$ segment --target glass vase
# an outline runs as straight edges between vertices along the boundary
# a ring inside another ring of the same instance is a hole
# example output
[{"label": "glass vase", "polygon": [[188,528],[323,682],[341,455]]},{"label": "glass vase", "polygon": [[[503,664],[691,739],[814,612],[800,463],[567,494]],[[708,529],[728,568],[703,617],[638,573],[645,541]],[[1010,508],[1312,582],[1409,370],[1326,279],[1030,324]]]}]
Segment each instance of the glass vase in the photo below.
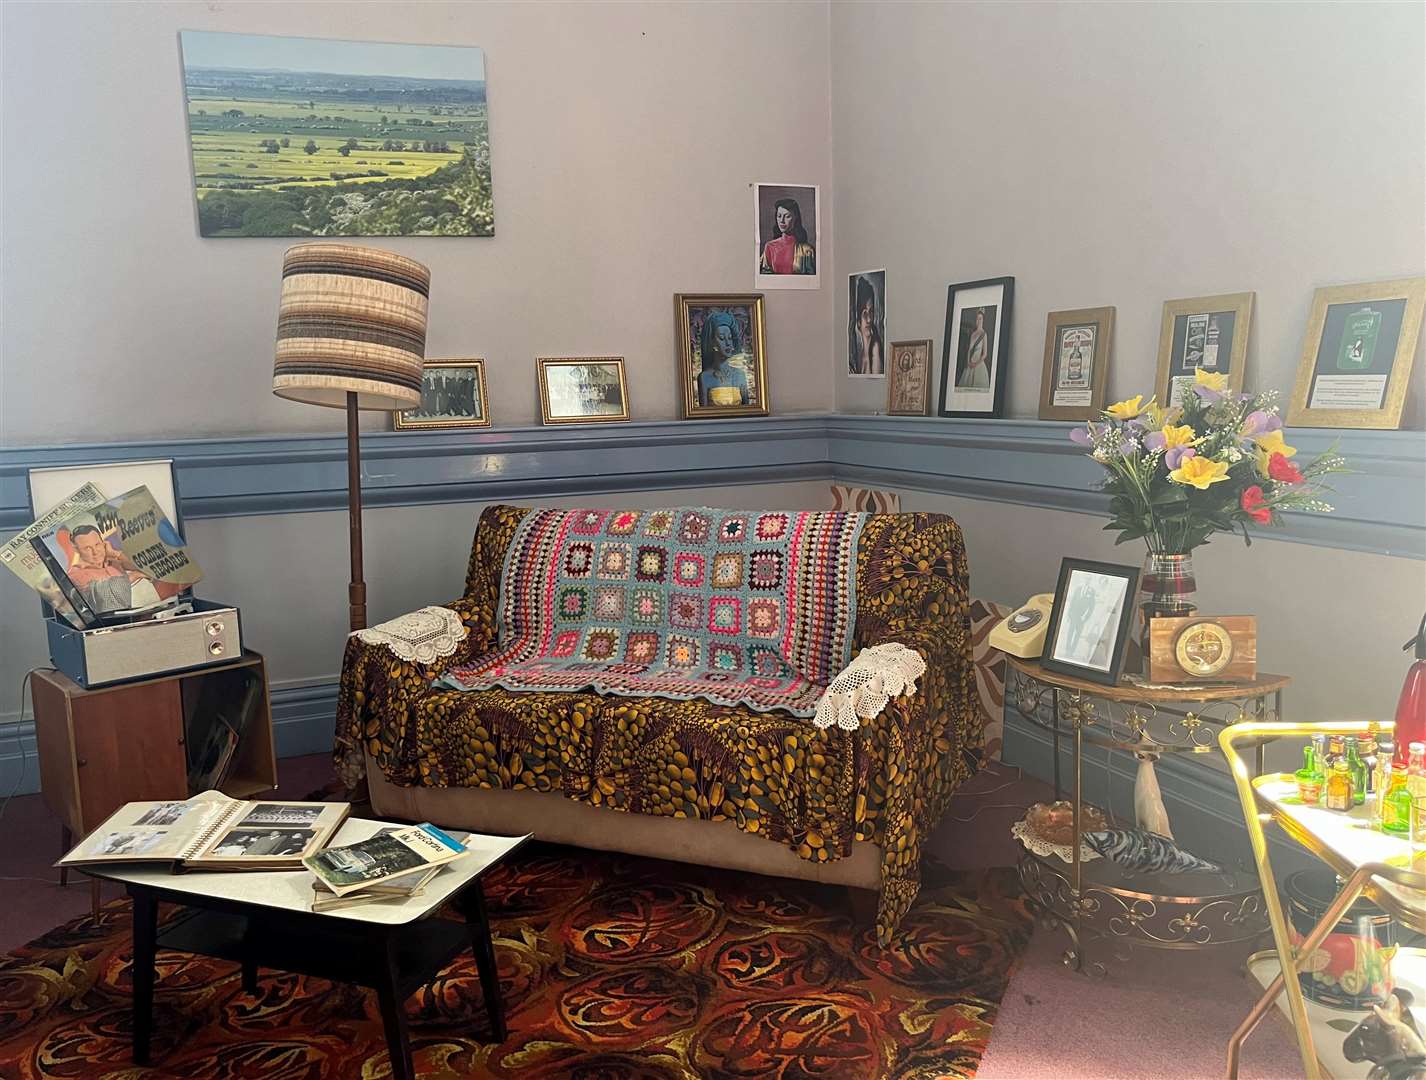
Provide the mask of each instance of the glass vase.
[{"label": "glass vase", "polygon": [[1197,586],[1191,553],[1167,554],[1149,552],[1145,558],[1141,575],[1138,598],[1141,624],[1140,642],[1143,656],[1149,656],[1149,621],[1156,617],[1174,617],[1191,615],[1198,609],[1195,601]]}]

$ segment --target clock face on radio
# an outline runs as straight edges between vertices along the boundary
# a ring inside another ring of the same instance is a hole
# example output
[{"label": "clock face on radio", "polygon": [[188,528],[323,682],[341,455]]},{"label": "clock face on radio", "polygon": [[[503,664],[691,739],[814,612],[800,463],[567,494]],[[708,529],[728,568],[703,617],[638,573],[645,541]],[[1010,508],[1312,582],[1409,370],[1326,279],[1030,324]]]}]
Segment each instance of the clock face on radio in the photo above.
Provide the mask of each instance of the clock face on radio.
[{"label": "clock face on radio", "polygon": [[1217,622],[1202,621],[1190,624],[1180,632],[1174,643],[1174,657],[1184,671],[1192,676],[1205,677],[1218,674],[1232,662],[1234,650],[1233,641],[1229,631]]}]

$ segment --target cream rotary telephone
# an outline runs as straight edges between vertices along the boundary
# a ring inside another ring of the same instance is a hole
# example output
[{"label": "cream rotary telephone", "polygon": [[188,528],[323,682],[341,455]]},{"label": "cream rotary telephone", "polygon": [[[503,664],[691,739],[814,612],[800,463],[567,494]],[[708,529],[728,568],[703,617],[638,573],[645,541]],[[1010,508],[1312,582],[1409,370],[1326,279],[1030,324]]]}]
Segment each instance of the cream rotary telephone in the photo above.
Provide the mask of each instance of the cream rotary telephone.
[{"label": "cream rotary telephone", "polygon": [[1053,608],[1054,593],[1033,595],[1024,604],[994,627],[989,636],[988,643],[991,647],[1011,655],[1023,658],[1037,658],[1042,655],[1047,630]]}]

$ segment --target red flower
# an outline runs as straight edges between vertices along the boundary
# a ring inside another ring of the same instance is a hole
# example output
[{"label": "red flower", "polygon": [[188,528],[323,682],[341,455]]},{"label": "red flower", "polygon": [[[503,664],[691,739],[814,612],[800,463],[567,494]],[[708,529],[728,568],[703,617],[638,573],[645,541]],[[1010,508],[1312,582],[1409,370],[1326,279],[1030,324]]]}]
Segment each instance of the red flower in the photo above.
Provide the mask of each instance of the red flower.
[{"label": "red flower", "polygon": [[[1271,509],[1265,505],[1264,493],[1259,485],[1252,485],[1243,491],[1240,498],[1241,509],[1258,524],[1268,524],[1271,519]],[[1273,457],[1281,457],[1280,454]]]},{"label": "red flower", "polygon": [[1268,471],[1270,478],[1276,481],[1291,484],[1297,484],[1303,482],[1304,477],[1298,469],[1287,457],[1280,453],[1274,453],[1270,456]]}]

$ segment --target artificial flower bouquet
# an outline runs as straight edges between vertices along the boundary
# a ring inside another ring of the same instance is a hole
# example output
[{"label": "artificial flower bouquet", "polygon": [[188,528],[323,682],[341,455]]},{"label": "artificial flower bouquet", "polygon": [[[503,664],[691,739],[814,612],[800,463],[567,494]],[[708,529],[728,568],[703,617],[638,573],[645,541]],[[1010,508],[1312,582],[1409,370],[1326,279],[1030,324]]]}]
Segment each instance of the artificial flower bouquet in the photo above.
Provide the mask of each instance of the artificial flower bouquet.
[{"label": "artificial flower bouquet", "polygon": [[1137,396],[1107,407],[1103,420],[1071,431],[1071,440],[1090,449],[1091,456],[1108,470],[1103,489],[1110,494],[1111,523],[1104,528],[1120,532],[1116,543],[1142,538],[1154,554],[1188,554],[1216,532],[1241,529],[1246,543],[1252,543],[1247,524],[1277,524],[1284,510],[1329,512],[1332,507],[1321,499],[1323,475],[1346,471],[1346,461],[1332,449],[1301,467],[1292,460],[1298,451],[1285,442],[1274,389],[1255,395],[1232,393],[1227,387],[1227,375],[1199,369],[1180,406],[1169,410]]}]

